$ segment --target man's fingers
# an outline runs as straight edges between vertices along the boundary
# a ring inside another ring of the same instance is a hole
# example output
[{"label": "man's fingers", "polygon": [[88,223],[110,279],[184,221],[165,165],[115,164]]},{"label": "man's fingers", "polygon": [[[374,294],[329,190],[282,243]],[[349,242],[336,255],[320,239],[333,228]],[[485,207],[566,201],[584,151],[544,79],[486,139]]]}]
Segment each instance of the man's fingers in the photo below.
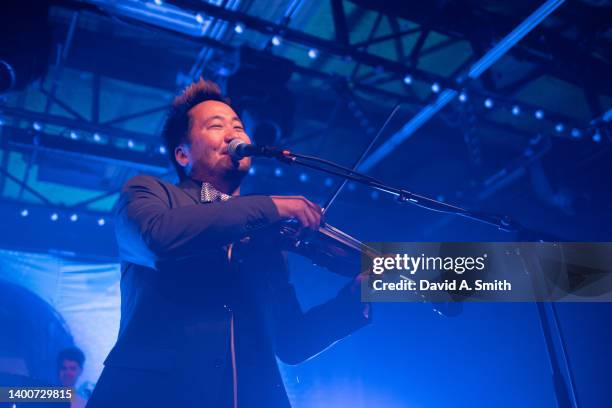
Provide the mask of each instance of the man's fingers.
[{"label": "man's fingers", "polygon": [[282,218],[295,218],[299,221],[301,226],[315,231],[320,225],[321,221],[321,215],[322,211],[320,206],[308,200],[302,196],[271,196]]},{"label": "man's fingers", "polygon": [[322,210],[322,208],[317,204],[307,200],[307,202],[310,208],[319,214],[321,214]]},{"label": "man's fingers", "polygon": [[314,229],[316,230],[320,227],[321,221],[321,214],[319,211],[315,211],[314,213],[313,211],[314,221]]},{"label": "man's fingers", "polygon": [[300,229],[307,228],[308,226],[308,219],[304,212],[298,212],[298,214],[296,214],[296,218],[297,218],[300,224]]},{"label": "man's fingers", "polygon": [[313,229],[318,229],[321,223],[321,213],[315,206],[315,209],[311,208],[308,209],[309,212],[312,218],[313,225]]},{"label": "man's fingers", "polygon": [[305,207],[303,211],[304,217],[307,221],[307,224],[304,226],[314,231],[317,227],[317,222],[316,217],[314,213],[311,209]]}]

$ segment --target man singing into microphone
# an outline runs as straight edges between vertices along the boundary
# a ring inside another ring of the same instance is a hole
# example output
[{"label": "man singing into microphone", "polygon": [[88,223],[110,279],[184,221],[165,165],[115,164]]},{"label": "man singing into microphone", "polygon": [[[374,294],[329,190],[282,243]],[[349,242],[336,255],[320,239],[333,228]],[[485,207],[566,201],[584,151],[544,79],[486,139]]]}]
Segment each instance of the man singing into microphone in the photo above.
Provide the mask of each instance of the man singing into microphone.
[{"label": "man singing into microphone", "polygon": [[332,299],[307,311],[302,311],[289,280],[285,257],[265,236],[280,220],[296,218],[304,229],[317,229],[321,221],[321,208],[302,197],[280,196],[240,196],[240,183],[250,167],[250,158],[234,159],[228,154],[228,144],[235,139],[251,143],[240,120],[215,83],[199,80],[174,99],[163,132],[168,151],[180,178],[177,185],[149,176],[137,176],[126,182],[116,208],[116,234],[122,263],[121,286],[121,320],[118,341],[106,359],[104,370],[87,407],[290,407],[275,357],[289,364],[297,364],[315,355],[369,322],[369,307],[359,301],[359,278],[354,279]]}]

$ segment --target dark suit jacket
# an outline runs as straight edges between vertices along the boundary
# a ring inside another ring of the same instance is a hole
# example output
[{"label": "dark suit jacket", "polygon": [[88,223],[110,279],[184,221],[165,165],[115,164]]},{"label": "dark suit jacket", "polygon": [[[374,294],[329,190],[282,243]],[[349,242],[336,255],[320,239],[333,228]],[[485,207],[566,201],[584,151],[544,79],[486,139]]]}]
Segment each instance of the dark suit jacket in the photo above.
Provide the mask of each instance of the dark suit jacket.
[{"label": "dark suit jacket", "polygon": [[116,209],[116,234],[122,262],[121,289],[121,319],[118,340],[105,362],[105,368],[87,407],[231,407],[237,391],[238,407],[289,407],[275,355],[288,364],[299,364],[367,323],[358,296],[345,288],[335,298],[304,313],[299,306],[294,289],[290,283],[284,255],[255,234],[280,220],[272,199],[266,196],[239,196],[225,202],[199,203],[199,184],[189,179],[176,185],[148,176],[138,176],[128,181],[124,187]]}]

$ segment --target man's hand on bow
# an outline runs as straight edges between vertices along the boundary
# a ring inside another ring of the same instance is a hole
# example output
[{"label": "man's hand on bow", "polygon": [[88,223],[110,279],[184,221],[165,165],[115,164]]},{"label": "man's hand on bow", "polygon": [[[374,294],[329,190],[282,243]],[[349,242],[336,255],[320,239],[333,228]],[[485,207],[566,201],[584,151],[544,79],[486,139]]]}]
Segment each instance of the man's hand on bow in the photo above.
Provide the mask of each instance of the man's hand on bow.
[{"label": "man's hand on bow", "polygon": [[308,200],[302,196],[271,196],[281,218],[286,219],[297,219],[302,227],[316,231],[320,227],[322,215],[321,217],[322,210],[320,206]]}]

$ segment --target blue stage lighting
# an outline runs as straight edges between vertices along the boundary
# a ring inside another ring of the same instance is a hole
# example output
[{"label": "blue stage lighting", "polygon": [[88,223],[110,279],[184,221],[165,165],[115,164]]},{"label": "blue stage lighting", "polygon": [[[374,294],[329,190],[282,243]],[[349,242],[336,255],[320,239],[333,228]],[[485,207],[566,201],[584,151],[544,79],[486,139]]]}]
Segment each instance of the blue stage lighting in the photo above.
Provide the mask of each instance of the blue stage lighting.
[{"label": "blue stage lighting", "polygon": [[516,105],[512,107],[512,111],[511,111],[513,115],[518,116],[521,112],[520,106]]},{"label": "blue stage lighting", "polygon": [[199,13],[195,15],[195,17],[196,21],[200,24],[203,24],[204,23],[204,19],[202,15]]},{"label": "blue stage lighting", "polygon": [[484,101],[484,106],[489,109],[491,109],[493,106],[493,100],[490,98],[486,98]]},{"label": "blue stage lighting", "polygon": [[440,92],[440,85],[436,82],[434,82],[431,86],[431,88],[432,92],[436,93]]},{"label": "blue stage lighting", "polygon": [[571,132],[571,136],[574,138],[580,138],[582,135],[581,131],[578,129],[577,128],[573,128]]},{"label": "blue stage lighting", "polygon": [[133,139],[132,141],[131,139],[127,141],[127,145],[129,149],[130,147],[130,149],[134,147],[134,144]]},{"label": "blue stage lighting", "polygon": [[558,123],[555,127],[556,132],[560,133],[563,132],[564,128],[564,125],[562,123]]},{"label": "blue stage lighting", "polygon": [[308,52],[308,54],[309,58],[314,59],[318,58],[319,52],[317,49],[310,49]]},{"label": "blue stage lighting", "polygon": [[21,216],[23,217],[27,217],[29,215],[29,211],[27,209],[23,209],[20,213]]},{"label": "blue stage lighting", "polygon": [[248,174],[251,175],[255,175],[256,173],[255,166],[253,166],[249,168]]},{"label": "blue stage lighting", "polygon": [[600,133],[599,132],[595,132],[597,133],[593,134],[592,139],[593,141],[598,143],[599,142],[600,142],[602,138]]},{"label": "blue stage lighting", "polygon": [[327,187],[331,187],[333,183],[333,180],[331,178],[327,177],[324,181],[324,185]]},{"label": "blue stage lighting", "polygon": [[75,222],[78,220],[78,215],[76,214],[72,214],[70,217],[70,221]]},{"label": "blue stage lighting", "polygon": [[43,125],[39,122],[35,121],[32,125],[33,129],[37,131],[41,131],[43,127]]},{"label": "blue stage lighting", "polygon": [[162,154],[166,154],[167,152],[166,147],[162,145],[160,145],[158,149],[159,153]]},{"label": "blue stage lighting", "polygon": [[77,132],[73,131],[70,132],[70,137],[72,140],[76,140],[78,139],[78,135]]},{"label": "blue stage lighting", "polygon": [[279,46],[281,43],[281,39],[278,35],[274,35],[271,41],[272,45],[277,46]]},{"label": "blue stage lighting", "polygon": [[308,175],[305,173],[301,173],[299,177],[299,180],[302,182],[304,182],[308,181]]},{"label": "blue stage lighting", "polygon": [[462,102],[466,102],[468,100],[468,96],[467,95],[465,92],[461,92],[458,97],[459,101]]},{"label": "blue stage lighting", "polygon": [[403,79],[404,84],[409,85],[411,85],[413,80],[411,75],[407,74],[406,74]]},{"label": "blue stage lighting", "polygon": [[101,141],[101,137],[99,133],[97,133],[97,132],[93,134],[93,138],[95,142],[99,142]]},{"label": "blue stage lighting", "polygon": [[99,218],[97,222],[99,226],[104,226],[106,222],[104,218]]},{"label": "blue stage lighting", "polygon": [[276,169],[275,167],[274,173],[276,177],[281,177],[283,173],[282,169],[278,167]]},{"label": "blue stage lighting", "polygon": [[539,109],[534,112],[534,115],[536,119],[540,120],[544,118],[544,113],[543,111]]},{"label": "blue stage lighting", "polygon": [[234,28],[235,33],[240,34],[242,34],[244,32],[245,28],[244,24],[240,23],[237,23]]},{"label": "blue stage lighting", "polygon": [[58,213],[55,212],[50,215],[51,222],[52,221],[56,221],[60,218],[59,217]]}]

